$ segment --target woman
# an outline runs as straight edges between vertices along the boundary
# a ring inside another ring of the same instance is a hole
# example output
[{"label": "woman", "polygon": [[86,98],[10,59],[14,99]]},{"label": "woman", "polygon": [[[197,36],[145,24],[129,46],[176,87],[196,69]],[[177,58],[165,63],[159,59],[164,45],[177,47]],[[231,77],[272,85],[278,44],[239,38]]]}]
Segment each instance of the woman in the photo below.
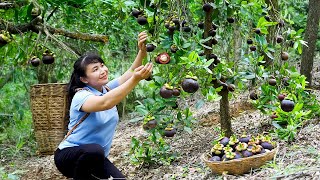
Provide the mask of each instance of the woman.
[{"label": "woman", "polygon": [[[139,51],[130,69],[126,71],[123,75],[116,79],[109,82],[108,75],[109,72],[103,61],[99,56],[92,54],[85,55],[79,58],[74,64],[74,68],[68,88],[69,92],[69,99],[71,99],[70,114],[70,121],[68,127],[70,134],[61,142],[54,156],[55,163],[59,171],[67,177],[71,177],[76,180],[81,179],[85,180],[96,179],[105,179],[111,177],[118,179],[125,179],[124,175],[106,158],[109,154],[112,141],[116,127],[119,118],[116,106],[141,80],[149,77],[152,71],[152,66],[151,62],[143,66],[142,61],[147,55],[145,44],[147,36],[145,32],[139,34],[138,43]],[[75,127],[72,132],[69,130]],[[89,116],[85,117],[86,113]],[[84,120],[79,124],[82,119]]]}]

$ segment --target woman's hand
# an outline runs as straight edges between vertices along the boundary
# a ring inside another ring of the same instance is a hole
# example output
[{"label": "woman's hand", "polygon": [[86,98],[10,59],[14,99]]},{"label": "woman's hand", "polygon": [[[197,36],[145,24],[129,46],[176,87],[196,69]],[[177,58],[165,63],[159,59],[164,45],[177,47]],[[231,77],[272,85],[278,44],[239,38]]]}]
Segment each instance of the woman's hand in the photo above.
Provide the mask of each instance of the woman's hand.
[{"label": "woman's hand", "polygon": [[146,32],[142,31],[144,32],[141,32],[138,36],[138,44],[139,50],[142,51],[140,52],[144,54],[148,53],[146,51],[146,46],[145,42],[148,36]]},{"label": "woman's hand", "polygon": [[147,63],[147,64],[143,66],[144,65],[137,67],[139,68],[134,69],[133,78],[134,78],[140,81],[140,80],[145,79],[149,77],[150,77],[150,76],[152,72],[153,64],[151,63]]}]

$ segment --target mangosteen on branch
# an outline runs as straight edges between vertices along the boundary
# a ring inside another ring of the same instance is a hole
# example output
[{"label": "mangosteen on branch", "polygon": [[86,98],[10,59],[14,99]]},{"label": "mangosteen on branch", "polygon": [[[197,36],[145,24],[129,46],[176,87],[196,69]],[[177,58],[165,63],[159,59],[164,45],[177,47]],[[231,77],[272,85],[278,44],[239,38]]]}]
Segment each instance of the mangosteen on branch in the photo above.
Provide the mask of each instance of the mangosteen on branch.
[{"label": "mangosteen on branch", "polygon": [[53,63],[55,59],[53,53],[49,52],[49,50],[46,50],[43,54],[42,58],[42,62],[45,64],[52,64]]},{"label": "mangosteen on branch", "polygon": [[140,14],[141,16],[142,12],[142,11],[135,9],[133,9],[131,13],[131,15],[135,17],[136,18],[138,18]]},{"label": "mangosteen on branch", "polygon": [[263,17],[267,20],[266,21],[270,22],[271,21],[270,16],[266,15]]},{"label": "mangosteen on branch", "polygon": [[286,52],[282,52],[281,54],[281,58],[284,62],[285,61],[289,59],[289,54]]},{"label": "mangosteen on branch", "polygon": [[35,67],[39,66],[40,64],[40,59],[35,56],[33,56],[30,61],[31,65]]},{"label": "mangosteen on branch", "polygon": [[176,45],[172,45],[170,46],[170,50],[172,53],[176,53],[178,51],[178,47]]},{"label": "mangosteen on branch", "polygon": [[146,50],[147,52],[151,52],[157,47],[155,45],[151,44],[147,44],[146,46]]},{"label": "mangosteen on branch", "polygon": [[174,88],[173,91],[173,95],[175,96],[179,96],[180,94],[180,89],[176,88]]},{"label": "mangosteen on branch", "polygon": [[254,92],[251,92],[249,96],[251,100],[257,100],[258,99],[258,95]]},{"label": "mangosteen on branch", "polygon": [[214,37],[216,34],[216,30],[213,28],[209,30],[208,35]]},{"label": "mangosteen on branch", "polygon": [[269,79],[268,83],[270,84],[268,85],[275,86],[277,84],[276,79],[270,78],[272,79]]},{"label": "mangosteen on branch", "polygon": [[252,51],[256,51],[257,47],[256,49],[256,46],[252,45],[251,47],[250,45],[250,50]]},{"label": "mangosteen on branch", "polygon": [[282,43],[284,39],[283,38],[282,36],[278,35],[276,39],[277,44],[278,43]]},{"label": "mangosteen on branch", "polygon": [[199,88],[199,83],[197,82],[197,78],[195,77],[187,76],[183,81],[181,85],[184,91],[189,93],[193,93],[197,91]]},{"label": "mangosteen on branch", "polygon": [[168,128],[165,128],[164,132],[164,136],[169,137],[173,137],[176,133],[176,129],[171,127],[166,127]]},{"label": "mangosteen on branch", "polygon": [[261,33],[261,32],[260,28],[257,28],[253,31],[257,34],[260,35]]},{"label": "mangosteen on branch", "polygon": [[280,19],[278,22],[278,26],[281,28],[285,26],[285,24],[284,20]]},{"label": "mangosteen on branch", "polygon": [[253,44],[253,40],[251,39],[247,39],[247,44]]},{"label": "mangosteen on branch", "polygon": [[209,12],[212,8],[212,6],[208,3],[207,3],[203,5],[203,9],[205,12]]},{"label": "mangosteen on branch", "polygon": [[144,25],[148,23],[147,18],[145,16],[141,16],[137,18],[137,21],[140,25]]},{"label": "mangosteen on branch", "polygon": [[234,23],[235,21],[236,20],[232,17],[228,17],[227,20],[229,23]]},{"label": "mangosteen on branch", "polygon": [[291,112],[293,110],[295,105],[293,101],[289,100],[284,100],[282,101],[281,102],[281,109],[286,112]]},{"label": "mangosteen on branch", "polygon": [[284,77],[282,80],[282,82],[284,85],[285,86],[289,86],[289,81],[288,83],[289,79],[288,77]]},{"label": "mangosteen on branch", "polygon": [[143,127],[144,130],[149,130],[155,128],[157,125],[157,121],[156,121],[154,116],[148,115],[149,116],[145,117]]},{"label": "mangosteen on branch", "polygon": [[204,23],[203,22],[199,22],[198,25],[198,26],[200,29],[204,29]]},{"label": "mangosteen on branch", "polygon": [[285,100],[283,99],[287,96],[283,94],[279,94],[278,97],[278,98],[280,101]]},{"label": "mangosteen on branch", "polygon": [[4,34],[0,34],[0,46],[4,46],[5,45],[9,42],[9,38],[5,35]]},{"label": "mangosteen on branch", "polygon": [[182,30],[185,32],[191,32],[191,28],[188,26],[184,27],[182,27]]},{"label": "mangosteen on branch", "polygon": [[164,52],[160,54],[156,57],[156,62],[160,64],[168,64],[170,61],[170,56],[165,52]]},{"label": "mangosteen on branch", "polygon": [[160,92],[160,96],[163,98],[169,98],[173,96],[173,89],[172,91],[173,87],[167,84],[165,84],[162,88],[161,86]]}]

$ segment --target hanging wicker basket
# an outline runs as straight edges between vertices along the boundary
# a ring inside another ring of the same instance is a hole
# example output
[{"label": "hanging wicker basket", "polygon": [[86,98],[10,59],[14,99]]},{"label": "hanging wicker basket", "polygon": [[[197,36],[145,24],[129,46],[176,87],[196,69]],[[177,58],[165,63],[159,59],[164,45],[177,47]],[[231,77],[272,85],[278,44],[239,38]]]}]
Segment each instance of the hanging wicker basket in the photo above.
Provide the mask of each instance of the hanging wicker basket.
[{"label": "hanging wicker basket", "polygon": [[249,157],[237,159],[226,161],[216,161],[214,162],[207,160],[211,157],[209,153],[206,153],[202,154],[201,159],[212,171],[213,173],[220,174],[227,173],[225,174],[241,175],[245,173],[250,171],[252,169],[258,168],[265,164],[268,161],[272,160],[277,152],[278,148],[274,148],[274,149],[265,153],[251,156]]},{"label": "hanging wicker basket", "polygon": [[54,153],[54,152],[66,133],[67,129],[67,124],[69,120],[69,116],[67,92],[67,85],[60,83],[50,83],[48,84],[40,84],[32,85],[30,90],[31,108],[32,113],[35,136],[38,146],[38,152],[43,155],[50,155]]}]

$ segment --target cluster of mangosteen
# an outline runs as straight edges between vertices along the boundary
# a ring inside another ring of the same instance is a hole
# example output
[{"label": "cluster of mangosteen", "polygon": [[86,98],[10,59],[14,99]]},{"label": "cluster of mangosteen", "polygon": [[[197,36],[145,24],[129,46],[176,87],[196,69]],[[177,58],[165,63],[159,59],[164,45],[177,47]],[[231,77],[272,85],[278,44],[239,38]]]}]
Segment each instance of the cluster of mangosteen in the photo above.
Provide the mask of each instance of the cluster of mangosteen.
[{"label": "cluster of mangosteen", "polygon": [[265,136],[260,134],[256,136],[251,136],[244,134],[239,138],[237,138],[236,135],[232,135],[230,138],[226,137],[222,137],[217,140],[214,141],[213,146],[211,149],[211,156],[208,161],[226,161],[254,156],[254,155],[261,154],[271,151],[275,146],[275,142],[272,142],[270,136],[266,135]]},{"label": "cluster of mangosteen", "polygon": [[[158,124],[157,121],[154,116],[150,115],[148,115],[144,118],[143,125],[143,129],[145,130],[149,130],[154,129],[157,125]],[[170,124],[164,129],[163,134],[165,137],[172,137],[176,134],[177,130],[177,129],[173,127],[173,124]]]},{"label": "cluster of mangosteen", "polygon": [[181,26],[181,30],[184,32],[191,32],[192,29],[191,28],[186,20],[181,20],[177,17],[179,16],[174,15],[170,17],[165,21],[165,25],[164,23],[166,29],[168,30],[167,33],[171,35],[173,34],[175,30],[179,31]]},{"label": "cluster of mangosteen", "polygon": [[0,34],[0,47],[4,46],[5,45],[11,41],[9,32],[5,31],[2,31]]},{"label": "cluster of mangosteen", "polygon": [[146,25],[148,22],[147,17],[144,13],[144,11],[136,9],[133,9],[131,13],[131,15],[135,17],[138,23],[138,24],[142,25]]},{"label": "cluster of mangosteen", "polygon": [[[45,64],[50,64],[54,63],[55,58],[54,53],[53,53],[49,50],[45,50],[45,51],[42,56],[42,63]],[[36,67],[40,65],[41,61],[40,60],[37,56],[32,56],[30,60],[28,61],[30,62],[32,66]]]}]

